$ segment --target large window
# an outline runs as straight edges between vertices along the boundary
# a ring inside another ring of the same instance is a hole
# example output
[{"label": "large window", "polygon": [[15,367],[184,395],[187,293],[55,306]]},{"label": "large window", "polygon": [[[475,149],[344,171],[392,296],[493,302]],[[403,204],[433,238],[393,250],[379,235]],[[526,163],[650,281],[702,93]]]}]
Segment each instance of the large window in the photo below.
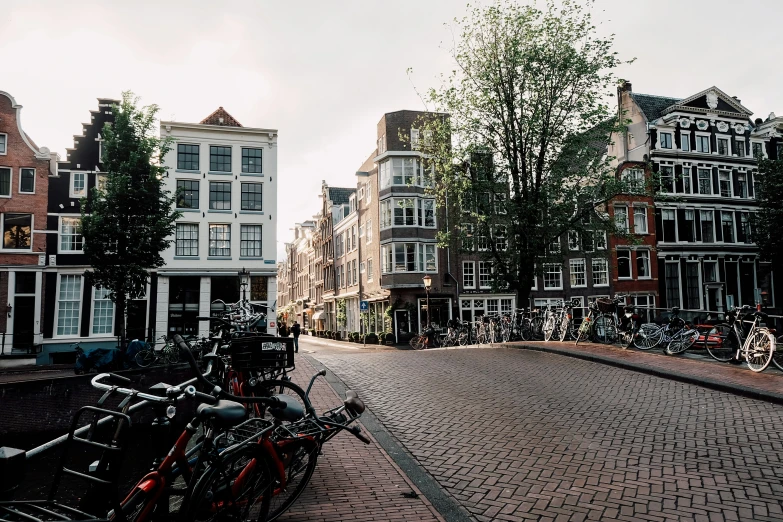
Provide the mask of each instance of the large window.
[{"label": "large window", "polygon": [[686,262],[686,279],[687,297],[686,308],[691,309],[700,309],[701,307],[699,276],[699,266],[698,262]]},{"label": "large window", "polygon": [[263,211],[263,183],[241,183],[241,210],[258,211]]},{"label": "large window", "polygon": [[35,193],[35,169],[29,168],[20,168],[20,178],[19,193]]},{"label": "large window", "polygon": [[680,307],[680,300],[679,263],[665,263],[665,282],[667,302],[667,307]]},{"label": "large window", "polygon": [[711,169],[698,168],[699,194],[708,195],[712,195],[712,184]]},{"label": "large window", "polygon": [[436,253],[436,246],[431,244],[424,245],[419,245],[419,250],[420,260],[419,265],[421,270],[428,272],[433,272],[437,270]]},{"label": "large window", "polygon": [[60,252],[83,252],[83,239],[79,229],[80,229],[80,218],[75,218],[61,217],[60,234]]},{"label": "large window", "polygon": [[[742,233],[744,243],[749,244],[753,243],[752,232],[751,224],[749,218],[749,214],[746,212],[741,212],[740,215],[740,229]],[[783,347],[780,348],[783,349]]]},{"label": "large window", "polygon": [[423,200],[419,200],[420,206],[419,222],[419,226],[430,227],[435,227],[434,200],[430,199],[425,199]]},{"label": "large window", "polygon": [[732,197],[731,178],[730,172],[726,171],[719,171],[719,185],[720,195],[723,197]]},{"label": "large window", "polygon": [[209,210],[231,210],[231,182],[210,182],[209,187],[210,191],[209,198]]},{"label": "large window", "polygon": [[636,206],[634,209],[634,232],[637,234],[647,234],[648,230],[647,221],[647,208],[645,207]]},{"label": "large window", "polygon": [[627,184],[630,192],[643,192],[645,187],[645,183],[644,170],[636,168],[629,168],[622,171],[622,178]]},{"label": "large window", "polygon": [[735,154],[739,157],[744,157],[745,155],[745,143],[743,140],[739,139],[735,139],[734,142],[734,154]]},{"label": "large window", "polygon": [[606,259],[600,258],[594,258],[592,261],[592,276],[593,286],[608,286],[609,282],[608,275],[608,263]]},{"label": "large window", "polygon": [[393,185],[412,185],[416,184],[418,165],[417,159],[410,157],[405,157],[401,158],[391,158],[392,174],[392,181]]},{"label": "large window", "polygon": [[382,229],[390,227],[392,224],[392,199],[387,199],[380,202],[380,228]]},{"label": "large window", "polygon": [[109,296],[109,291],[103,288],[97,287],[94,290],[93,313],[92,335],[101,335],[112,334],[113,330],[114,309],[114,305]]},{"label": "large window", "polygon": [[648,279],[651,277],[650,264],[650,250],[639,250],[636,252],[637,270],[637,277],[640,279]]},{"label": "large window", "polygon": [[177,180],[177,208],[184,208],[199,209],[199,180]]},{"label": "large window", "polygon": [[12,172],[10,168],[0,167],[0,196],[11,196],[11,178]]},{"label": "large window", "polygon": [[737,180],[737,186],[736,184],[737,192],[735,195],[741,198],[748,198],[747,183],[747,173],[738,173]]},{"label": "large window", "polygon": [[628,279],[632,278],[631,257],[630,250],[617,250],[617,259],[618,279]]},{"label": "large window", "polygon": [[493,230],[494,234],[495,248],[499,251],[504,251],[508,248],[507,241],[507,236],[506,227],[503,225],[496,225]]},{"label": "large window", "polygon": [[681,177],[683,185],[683,193],[688,194],[692,194],[692,184],[691,171],[691,167],[683,167],[683,173]]},{"label": "large window", "polygon": [[210,146],[210,171],[219,172],[231,172],[231,146]]},{"label": "large window", "polygon": [[572,259],[569,261],[570,283],[571,287],[586,287],[586,268],[584,259]]},{"label": "large window", "polygon": [[680,228],[680,235],[679,240],[681,241],[694,242],[696,239],[696,232],[695,211],[692,209],[686,209],[684,212],[684,218],[685,222]]},{"label": "large window", "polygon": [[412,198],[407,198],[403,199],[394,199],[394,226],[412,226],[416,224],[415,211],[416,211],[415,204],[415,200]]},{"label": "large window", "polygon": [[177,149],[177,169],[184,170],[199,170],[199,145],[189,144],[178,144]]},{"label": "large window", "polygon": [[616,206],[614,209],[616,226],[620,231],[625,232],[629,231],[628,210],[627,206]]},{"label": "large window", "polygon": [[472,223],[465,223],[461,225],[461,232],[462,250],[468,252],[473,251],[475,247],[474,240],[474,232],[475,228]]},{"label": "large window", "polygon": [[562,289],[562,265],[558,264],[546,264],[544,267],[543,277],[544,287],[545,290],[551,290]]},{"label": "large window", "polygon": [[436,245],[432,244],[408,243],[395,243],[382,246],[382,267],[383,273],[400,272],[437,272]]},{"label": "large window", "polygon": [[727,243],[734,243],[734,229],[733,212],[727,212],[723,211],[725,212],[721,212],[721,222],[723,241]]},{"label": "large window", "polygon": [[723,155],[730,155],[729,146],[729,140],[726,138],[718,138],[717,141],[718,154]]},{"label": "large window", "polygon": [[479,288],[483,289],[487,289],[491,288],[492,282],[492,275],[493,267],[491,262],[483,261],[478,261],[479,269]]},{"label": "large window", "polygon": [[705,260],[703,265],[704,267],[704,275],[705,283],[709,283],[718,282],[718,272],[717,261],[707,261]]},{"label": "large window", "polygon": [[702,237],[702,242],[707,243],[714,243],[714,212],[711,210],[700,210],[701,233]]},{"label": "large window", "polygon": [[373,234],[372,220],[368,219],[366,223],[365,232],[365,234],[366,244],[370,244],[372,242]]},{"label": "large window", "polygon": [[683,151],[689,151],[691,150],[690,143],[690,133],[681,133],[680,138],[681,146],[680,144],[680,149]]},{"label": "large window", "polygon": [[373,281],[374,277],[373,268],[373,261],[372,259],[368,259],[366,263],[367,263],[366,267],[367,273],[367,281],[369,282]]},{"label": "large window", "polygon": [[[568,244],[569,250],[574,251],[579,251],[579,235],[577,231],[570,230],[568,233]],[[615,216],[617,215],[617,211],[615,208]]]},{"label": "large window", "polygon": [[391,160],[387,160],[379,164],[379,177],[380,183],[379,190],[390,186],[391,182],[390,174],[391,172]]},{"label": "large window", "polygon": [[672,134],[670,133],[660,133],[660,140],[659,138],[660,147],[664,149],[672,149]]},{"label": "large window", "polygon": [[262,149],[256,148],[242,148],[242,173],[262,173]]},{"label": "large window", "polygon": [[198,256],[199,225],[192,223],[177,223],[176,235],[175,256]]},{"label": "large window", "polygon": [[71,172],[71,178],[70,197],[84,197],[87,195],[87,191],[86,174],[78,172]]},{"label": "large window", "polygon": [[240,256],[245,257],[262,257],[262,225],[241,225],[240,232]]},{"label": "large window", "polygon": [[676,223],[676,211],[673,209],[661,209],[662,226],[661,235],[663,242],[677,242],[676,231],[677,230]]},{"label": "large window", "polygon": [[394,245],[395,252],[394,269],[397,272],[408,272],[417,271],[416,260],[416,249],[418,245],[415,243],[403,243]]},{"label": "large window", "polygon": [[662,193],[674,193],[674,170],[672,166],[660,166],[661,190]]},{"label": "large window", "polygon": [[231,255],[231,226],[228,224],[209,224],[209,256],[230,257]]},{"label": "large window", "polygon": [[763,144],[754,142],[753,144],[752,142],[752,152],[754,157],[757,158],[763,157]]},{"label": "large window", "polygon": [[57,329],[56,331],[58,336],[76,336],[79,332],[79,319],[81,288],[81,275],[75,274],[64,274],[60,276],[60,284],[58,298]]},{"label": "large window", "polygon": [[31,248],[32,240],[32,214],[3,214],[3,249],[28,250]]},{"label": "large window", "polygon": [[463,287],[466,289],[475,289],[475,263],[471,261],[464,261],[463,264]]},{"label": "large window", "polygon": [[696,135],[696,152],[710,153],[710,137],[707,135]]}]

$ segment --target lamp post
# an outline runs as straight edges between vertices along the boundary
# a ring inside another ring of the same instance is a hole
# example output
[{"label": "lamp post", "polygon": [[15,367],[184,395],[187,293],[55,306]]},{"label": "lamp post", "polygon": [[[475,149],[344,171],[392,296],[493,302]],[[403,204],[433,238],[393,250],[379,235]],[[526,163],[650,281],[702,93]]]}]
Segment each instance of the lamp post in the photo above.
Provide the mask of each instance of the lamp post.
[{"label": "lamp post", "polygon": [[248,284],[247,279],[250,275],[250,272],[243,267],[241,271],[237,272],[240,280],[240,286],[242,290],[242,298],[243,302],[246,301],[246,288]]},{"label": "lamp post", "polygon": [[426,304],[427,310],[426,319],[427,317],[425,331],[430,325],[430,310],[429,293],[431,288],[432,282],[432,278],[428,275],[423,276],[423,282],[426,294]]}]

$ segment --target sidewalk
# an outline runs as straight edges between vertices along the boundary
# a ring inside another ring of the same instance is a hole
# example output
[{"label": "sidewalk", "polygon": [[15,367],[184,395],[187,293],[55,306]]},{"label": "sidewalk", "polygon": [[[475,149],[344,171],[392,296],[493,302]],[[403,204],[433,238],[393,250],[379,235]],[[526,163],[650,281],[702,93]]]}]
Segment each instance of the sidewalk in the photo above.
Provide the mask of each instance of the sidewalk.
[{"label": "sidewalk", "polygon": [[573,341],[561,342],[528,341],[494,345],[546,352],[605,364],[731,393],[778,404],[783,404],[783,376],[778,372],[768,369],[761,373],[755,373],[749,370],[745,364],[737,365],[715,361],[705,353],[706,357],[693,358],[689,354],[705,352],[701,350],[690,349],[684,356],[668,356],[658,351],[642,351],[634,349],[623,349],[616,346],[587,343],[575,345]]}]

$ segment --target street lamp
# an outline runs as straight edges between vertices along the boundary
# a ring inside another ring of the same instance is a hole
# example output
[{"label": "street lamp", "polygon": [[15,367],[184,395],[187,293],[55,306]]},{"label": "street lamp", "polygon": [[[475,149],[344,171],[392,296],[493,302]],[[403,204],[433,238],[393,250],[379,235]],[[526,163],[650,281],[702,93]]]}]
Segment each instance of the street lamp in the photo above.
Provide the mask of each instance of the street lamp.
[{"label": "street lamp", "polygon": [[250,275],[250,272],[243,267],[241,271],[237,272],[240,279],[240,285],[242,289],[242,300],[246,302],[246,288],[248,284],[247,279]]},{"label": "street lamp", "polygon": [[430,325],[430,311],[429,294],[432,284],[432,278],[428,275],[423,276],[423,282],[426,294],[426,304],[427,310],[426,319],[427,317],[425,331]]}]

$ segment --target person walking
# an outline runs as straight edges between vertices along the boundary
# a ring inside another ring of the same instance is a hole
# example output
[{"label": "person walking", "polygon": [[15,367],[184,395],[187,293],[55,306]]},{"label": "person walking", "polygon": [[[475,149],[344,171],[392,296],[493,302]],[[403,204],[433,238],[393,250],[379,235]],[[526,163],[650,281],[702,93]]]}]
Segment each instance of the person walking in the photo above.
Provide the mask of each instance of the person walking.
[{"label": "person walking", "polygon": [[295,353],[298,353],[299,344],[298,343],[299,338],[301,330],[300,326],[296,320],[295,320],[293,325],[291,327],[291,333],[293,333],[294,341]]}]

